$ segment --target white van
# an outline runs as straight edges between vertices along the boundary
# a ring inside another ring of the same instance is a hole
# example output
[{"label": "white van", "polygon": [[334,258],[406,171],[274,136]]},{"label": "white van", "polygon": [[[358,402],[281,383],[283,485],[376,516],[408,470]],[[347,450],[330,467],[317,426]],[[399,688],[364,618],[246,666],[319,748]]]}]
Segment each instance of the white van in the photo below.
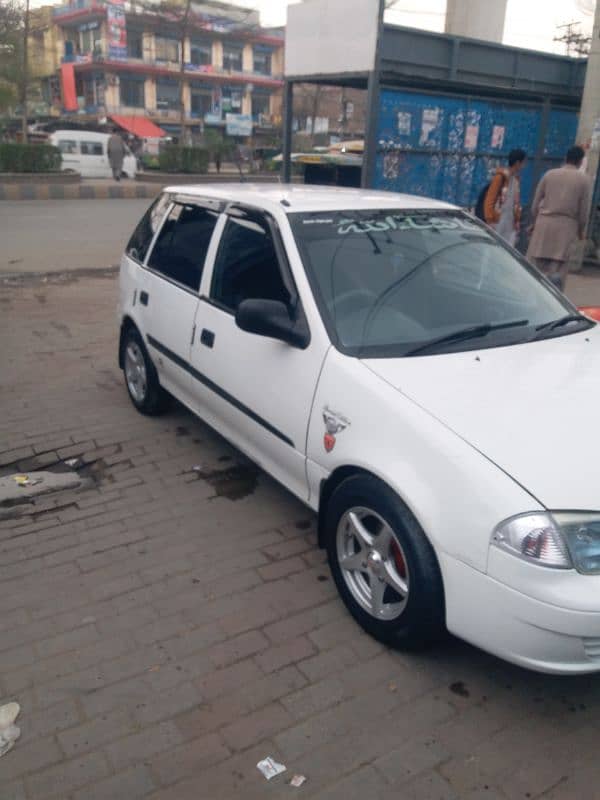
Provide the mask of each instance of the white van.
[{"label": "white van", "polygon": [[[79,172],[83,178],[112,178],[112,172],[107,152],[107,145],[110,134],[91,131],[77,130],[58,130],[51,134],[49,142],[60,149],[62,156],[62,170],[73,170]],[[125,152],[122,177],[135,178],[137,169],[136,158],[125,143]]]}]

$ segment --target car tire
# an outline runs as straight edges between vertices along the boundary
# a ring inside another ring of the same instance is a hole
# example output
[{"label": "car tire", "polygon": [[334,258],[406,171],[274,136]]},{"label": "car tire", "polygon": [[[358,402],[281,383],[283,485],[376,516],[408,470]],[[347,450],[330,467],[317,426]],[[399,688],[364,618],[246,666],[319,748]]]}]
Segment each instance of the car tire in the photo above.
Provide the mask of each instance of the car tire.
[{"label": "car tire", "polygon": [[340,595],[351,614],[366,631],[380,641],[406,649],[420,648],[440,639],[445,632],[445,608],[442,578],[435,553],[418,522],[396,493],[374,476],[363,474],[347,478],[335,490],[325,511],[325,539],[329,564]]},{"label": "car tire", "polygon": [[130,399],[138,411],[145,415],[154,416],[161,414],[169,407],[170,395],[161,387],[156,369],[150,357],[139,333],[135,328],[131,327],[125,334],[123,345],[123,370],[125,382]]}]

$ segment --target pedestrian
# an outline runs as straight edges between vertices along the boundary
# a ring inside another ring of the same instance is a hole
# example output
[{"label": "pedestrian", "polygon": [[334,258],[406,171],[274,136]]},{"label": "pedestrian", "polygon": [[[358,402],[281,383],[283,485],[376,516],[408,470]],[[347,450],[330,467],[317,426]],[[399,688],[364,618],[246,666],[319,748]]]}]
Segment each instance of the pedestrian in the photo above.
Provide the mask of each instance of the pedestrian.
[{"label": "pedestrian", "polygon": [[216,170],[218,174],[220,173],[222,160],[221,162],[221,154],[220,149],[216,149],[214,154],[214,158]]},{"label": "pedestrian", "polygon": [[107,148],[108,156],[114,179],[120,181],[122,172],[124,156],[125,156],[125,145],[120,135],[114,129],[108,141]]},{"label": "pedestrian", "polygon": [[591,181],[580,169],[585,156],[584,148],[575,145],[567,152],[565,166],[547,171],[537,187],[532,208],[532,216],[531,237],[526,257],[559,288],[563,291],[568,271],[570,249],[577,239],[584,240],[591,195]]},{"label": "pedestrian", "polygon": [[520,228],[521,213],[520,196],[520,173],[527,159],[527,155],[523,149],[518,148],[510,151],[508,158],[508,168],[502,167],[498,168],[487,190],[484,201],[484,216],[486,223],[492,226],[500,236],[512,246],[515,246]]}]

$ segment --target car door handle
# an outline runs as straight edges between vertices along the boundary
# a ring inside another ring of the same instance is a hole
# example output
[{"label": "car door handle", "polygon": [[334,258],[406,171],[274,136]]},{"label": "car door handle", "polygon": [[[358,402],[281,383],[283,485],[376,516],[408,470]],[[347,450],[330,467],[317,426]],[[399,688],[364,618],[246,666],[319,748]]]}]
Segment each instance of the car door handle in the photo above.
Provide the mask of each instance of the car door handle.
[{"label": "car door handle", "polygon": [[214,344],[215,336],[213,332],[203,328],[200,339],[201,343],[209,348],[212,348]]},{"label": "car door handle", "polygon": [[140,303],[145,306],[147,306],[149,301],[149,296],[147,292],[141,290],[140,295]]}]

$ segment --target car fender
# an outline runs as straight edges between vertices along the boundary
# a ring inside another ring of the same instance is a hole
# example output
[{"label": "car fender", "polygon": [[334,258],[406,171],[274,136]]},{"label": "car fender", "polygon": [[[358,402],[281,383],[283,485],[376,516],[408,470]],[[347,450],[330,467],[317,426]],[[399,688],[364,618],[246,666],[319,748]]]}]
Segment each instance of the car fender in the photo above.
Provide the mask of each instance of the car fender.
[{"label": "car fender", "polygon": [[349,474],[349,468],[373,474],[393,489],[410,509],[437,551],[442,551],[481,571],[486,572],[490,538],[496,525],[509,516],[543,508],[536,499],[491,461],[422,408],[371,371],[358,359],[347,357],[332,348],[327,357],[315,395],[307,440],[307,472],[314,508],[328,481]]},{"label": "car fender", "polygon": [[132,325],[136,327],[145,342],[145,335],[144,325],[139,300],[140,293],[143,289],[144,279],[144,270],[141,265],[126,255],[122,255],[120,266],[118,319],[120,332],[119,337],[119,348],[118,352],[119,366],[123,368],[123,361],[122,346],[124,333],[128,325]]}]

